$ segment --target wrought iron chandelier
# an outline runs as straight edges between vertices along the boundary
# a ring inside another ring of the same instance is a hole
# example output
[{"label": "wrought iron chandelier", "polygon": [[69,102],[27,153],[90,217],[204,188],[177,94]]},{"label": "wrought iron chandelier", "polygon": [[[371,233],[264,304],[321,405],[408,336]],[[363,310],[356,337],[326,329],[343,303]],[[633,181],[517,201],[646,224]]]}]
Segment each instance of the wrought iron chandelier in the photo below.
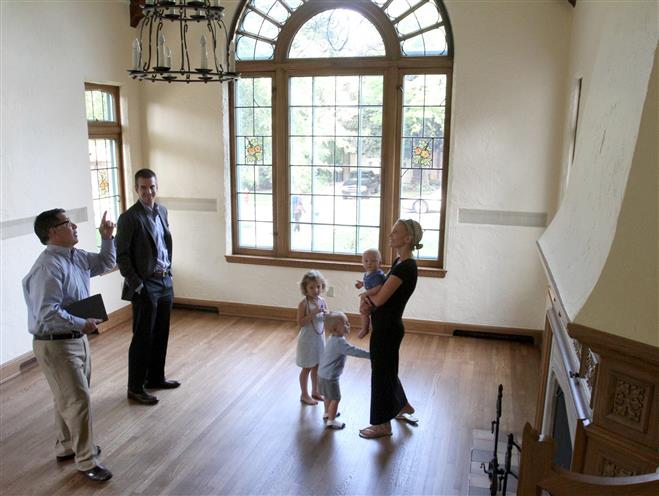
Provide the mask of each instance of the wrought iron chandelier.
[{"label": "wrought iron chandelier", "polygon": [[[143,16],[137,27],[139,35],[132,43],[132,67],[128,71],[133,79],[148,81],[187,82],[222,82],[238,79],[239,75],[235,71],[235,47],[233,42],[229,42],[226,26],[223,20],[224,9],[218,0],[147,0],[140,7]],[[163,29],[167,25],[176,27],[178,23],[179,39],[174,43],[180,43],[180,51],[176,48],[173,55],[166,41]],[[188,39],[192,39],[198,35],[198,50],[189,51]],[[223,33],[226,51],[218,53],[218,37]]]}]

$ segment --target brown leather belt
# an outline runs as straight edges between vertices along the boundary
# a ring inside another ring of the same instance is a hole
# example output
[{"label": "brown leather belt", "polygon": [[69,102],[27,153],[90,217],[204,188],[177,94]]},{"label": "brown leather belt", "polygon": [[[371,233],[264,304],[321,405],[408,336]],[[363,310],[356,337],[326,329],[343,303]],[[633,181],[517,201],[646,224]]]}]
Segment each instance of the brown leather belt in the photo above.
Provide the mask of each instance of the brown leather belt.
[{"label": "brown leather belt", "polygon": [[156,271],[155,273],[154,271],[150,277],[156,279],[162,279],[170,275],[170,272],[168,271]]}]

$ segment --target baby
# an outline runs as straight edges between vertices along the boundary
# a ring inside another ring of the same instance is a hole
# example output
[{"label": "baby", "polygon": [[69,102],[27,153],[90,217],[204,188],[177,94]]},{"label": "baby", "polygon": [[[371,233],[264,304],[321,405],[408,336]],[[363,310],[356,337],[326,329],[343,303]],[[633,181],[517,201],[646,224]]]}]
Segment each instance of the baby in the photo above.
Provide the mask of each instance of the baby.
[{"label": "baby", "polygon": [[318,373],[318,389],[320,394],[324,396],[324,402],[325,412],[323,417],[327,428],[338,430],[345,428],[345,423],[336,420],[341,395],[339,380],[344,368],[347,355],[364,358],[370,358],[369,352],[349,344],[346,338],[350,330],[350,325],[345,314],[341,312],[330,312],[325,318],[325,329],[330,335],[321,358]]},{"label": "baby", "polygon": [[[385,273],[380,269],[381,261],[381,257],[380,252],[376,249],[369,249],[363,252],[362,259],[362,264],[366,272],[363,277],[363,281],[357,281],[355,285],[357,289],[365,288],[367,290],[359,296],[371,296],[377,293],[381,288],[385,281]],[[369,333],[370,329],[370,314],[366,312],[361,314],[361,330],[357,337],[361,339]]]}]

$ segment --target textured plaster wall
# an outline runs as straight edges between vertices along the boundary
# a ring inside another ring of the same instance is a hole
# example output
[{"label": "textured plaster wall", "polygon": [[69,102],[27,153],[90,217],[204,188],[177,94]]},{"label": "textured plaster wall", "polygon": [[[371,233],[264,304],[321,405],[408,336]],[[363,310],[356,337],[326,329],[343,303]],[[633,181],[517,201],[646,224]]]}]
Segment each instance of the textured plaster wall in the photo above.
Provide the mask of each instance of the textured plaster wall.
[{"label": "textured plaster wall", "polygon": [[[572,27],[568,85],[577,77],[583,77],[582,101],[574,162],[568,175],[564,173],[564,195],[557,214],[541,238],[539,243],[570,319],[579,321],[581,312],[598,282],[606,263],[613,274],[624,266],[636,274],[653,271],[652,265],[644,267],[645,256],[634,259],[640,253],[652,249],[652,239],[635,232],[643,225],[651,229],[652,215],[656,234],[656,212],[646,210],[644,182],[653,179],[656,188],[656,150],[639,138],[641,118],[648,94],[648,85],[658,39],[657,2],[626,1],[622,2],[578,2]],[[637,305],[626,306],[630,299],[646,300],[641,294],[648,285],[622,284],[631,292],[620,301],[613,298],[618,292],[607,286],[618,283],[609,274],[601,282],[597,296],[585,313],[587,322],[605,326],[603,330],[644,340],[649,340],[648,330],[637,329],[652,323],[644,316],[628,330],[622,329],[620,319],[630,317]],[[594,315],[608,307],[606,316],[620,311],[620,316],[609,326]],[[656,126],[651,115],[647,115],[642,133],[655,131],[653,139],[656,147]],[[622,236],[636,236],[642,246],[624,242]],[[632,164],[638,177],[628,184]],[[651,94],[648,105],[656,107],[656,97]],[[627,210],[625,216],[619,216],[624,202]],[[612,253],[614,239],[619,242]],[[646,307],[645,316],[652,310]]]},{"label": "textured plaster wall", "polygon": [[655,51],[654,66],[643,111],[639,132],[615,234],[609,254],[600,276],[591,294],[575,320],[581,324],[659,347],[659,325],[658,321],[659,303],[658,287],[659,283],[658,264],[659,248],[657,240],[659,231],[658,215],[659,205],[659,172],[657,150],[657,138],[659,134],[657,125],[659,52]]},{"label": "textured plaster wall", "polygon": [[[129,169],[133,161],[140,162],[140,128],[137,85],[128,78],[125,70],[130,61],[131,30],[127,2],[66,2],[2,1],[0,7],[2,28],[1,59],[1,127],[0,160],[1,180],[0,221],[4,223],[33,217],[41,211],[52,208],[87,209],[89,219],[93,219],[92,195],[88,161],[87,126],[85,113],[84,86],[85,81],[117,84],[121,85],[125,160]],[[31,350],[32,344],[27,329],[26,310],[20,282],[43,248],[34,233],[4,239],[0,242],[1,288],[0,331],[0,364]],[[92,292],[102,292],[108,312],[121,308],[119,272],[93,279]],[[95,250],[95,228],[90,221],[78,224],[79,248]]]}]

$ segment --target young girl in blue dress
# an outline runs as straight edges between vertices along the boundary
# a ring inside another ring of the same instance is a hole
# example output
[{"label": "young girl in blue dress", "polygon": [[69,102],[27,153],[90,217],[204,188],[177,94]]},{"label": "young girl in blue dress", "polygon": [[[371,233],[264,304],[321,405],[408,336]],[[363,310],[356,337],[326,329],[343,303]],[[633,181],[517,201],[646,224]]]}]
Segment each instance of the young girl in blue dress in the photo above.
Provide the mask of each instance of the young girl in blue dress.
[{"label": "young girl in blue dress", "polygon": [[[305,274],[300,283],[301,292],[305,296],[298,306],[297,313],[297,323],[300,328],[297,345],[296,362],[301,369],[299,380],[301,391],[300,401],[305,404],[316,405],[325,399],[319,393],[317,387],[317,376],[319,362],[325,346],[324,333],[324,318],[328,311],[327,305],[321,295],[326,290],[327,282],[324,276],[318,270],[311,270]],[[308,391],[308,381],[311,375],[311,396]]]}]

